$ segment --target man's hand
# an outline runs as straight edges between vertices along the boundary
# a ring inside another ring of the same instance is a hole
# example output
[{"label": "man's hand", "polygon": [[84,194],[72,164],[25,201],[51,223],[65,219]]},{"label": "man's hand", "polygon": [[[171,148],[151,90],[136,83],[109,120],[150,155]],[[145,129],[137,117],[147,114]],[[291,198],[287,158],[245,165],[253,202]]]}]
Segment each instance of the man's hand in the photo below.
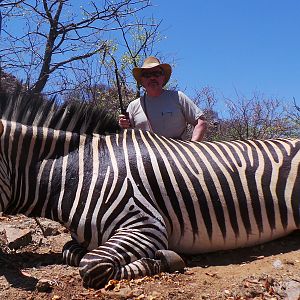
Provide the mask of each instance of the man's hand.
[{"label": "man's hand", "polygon": [[119,117],[119,124],[121,128],[126,129],[131,127],[130,121],[128,115],[120,114]]},{"label": "man's hand", "polygon": [[198,120],[196,126],[194,128],[192,136],[191,141],[200,141],[202,140],[204,136],[206,131],[207,131],[207,126],[208,128],[207,122],[204,117],[201,116]]}]

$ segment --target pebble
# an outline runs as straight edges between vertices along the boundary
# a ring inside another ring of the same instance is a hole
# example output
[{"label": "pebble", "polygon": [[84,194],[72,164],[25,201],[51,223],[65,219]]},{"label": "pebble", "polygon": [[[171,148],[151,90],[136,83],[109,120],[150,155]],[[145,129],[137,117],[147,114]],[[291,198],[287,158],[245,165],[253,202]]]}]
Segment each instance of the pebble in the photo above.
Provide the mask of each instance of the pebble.
[{"label": "pebble", "polygon": [[4,228],[7,240],[7,246],[11,249],[18,249],[22,247],[26,246],[31,243],[32,239],[32,234],[30,230],[25,229],[21,229],[17,228],[7,225],[5,225]]},{"label": "pebble", "polygon": [[297,281],[293,281],[293,280],[286,283],[286,289],[287,299],[290,300],[299,300],[300,298],[300,283]]},{"label": "pebble", "polygon": [[51,292],[52,288],[50,282],[48,280],[44,279],[41,279],[37,282],[36,287],[37,291],[40,292]]},{"label": "pebble", "polygon": [[282,269],[283,268],[283,264],[282,264],[281,260],[278,259],[273,262],[273,267],[276,269]]}]

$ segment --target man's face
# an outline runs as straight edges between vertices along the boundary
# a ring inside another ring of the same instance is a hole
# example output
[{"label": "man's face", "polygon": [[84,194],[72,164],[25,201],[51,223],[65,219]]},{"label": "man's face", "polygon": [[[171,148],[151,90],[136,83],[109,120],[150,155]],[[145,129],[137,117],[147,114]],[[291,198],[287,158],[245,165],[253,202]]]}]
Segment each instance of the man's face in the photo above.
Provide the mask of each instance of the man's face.
[{"label": "man's face", "polygon": [[153,90],[162,89],[163,86],[165,81],[165,76],[163,70],[159,67],[155,67],[150,69],[145,70],[142,72],[141,81],[142,85],[146,90],[151,89]]}]

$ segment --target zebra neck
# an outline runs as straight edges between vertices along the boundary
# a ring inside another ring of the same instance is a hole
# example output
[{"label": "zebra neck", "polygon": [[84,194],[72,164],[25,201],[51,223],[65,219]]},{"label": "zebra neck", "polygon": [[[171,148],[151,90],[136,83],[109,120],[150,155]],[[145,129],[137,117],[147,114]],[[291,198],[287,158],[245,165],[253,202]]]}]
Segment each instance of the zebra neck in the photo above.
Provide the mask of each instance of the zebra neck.
[{"label": "zebra neck", "polygon": [[9,214],[22,213],[26,215],[32,215],[41,216],[48,215],[47,208],[51,213],[52,207],[51,202],[55,203],[55,178],[58,177],[56,169],[58,163],[71,152],[82,146],[86,140],[86,136],[52,129],[32,126],[26,126],[15,122],[3,121],[4,129],[1,139],[1,158],[0,167],[5,174],[4,179],[7,182],[8,190],[6,194],[1,196],[0,205],[3,206],[1,210]]}]

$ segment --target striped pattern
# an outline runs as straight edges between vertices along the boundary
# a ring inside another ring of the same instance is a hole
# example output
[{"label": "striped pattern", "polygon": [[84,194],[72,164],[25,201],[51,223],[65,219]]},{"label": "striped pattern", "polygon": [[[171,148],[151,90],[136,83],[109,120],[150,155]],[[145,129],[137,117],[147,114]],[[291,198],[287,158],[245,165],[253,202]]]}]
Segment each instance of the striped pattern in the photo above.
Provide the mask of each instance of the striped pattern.
[{"label": "striped pattern", "polygon": [[138,276],[151,275],[166,269],[165,263],[155,256],[159,249],[170,249],[177,252],[189,254],[248,246],[264,242],[287,234],[300,227],[300,140],[237,141],[231,142],[206,142],[198,143],[168,139],[146,132],[129,130],[121,134],[102,136],[96,134],[85,135],[40,127],[31,127],[8,121],[2,121],[4,130],[1,136],[0,177],[0,210],[8,214],[23,213],[30,216],[42,216],[58,221],[71,230],[73,239],[64,249],[65,261],[73,265],[78,265],[85,285],[98,288],[112,278],[134,278]]}]

